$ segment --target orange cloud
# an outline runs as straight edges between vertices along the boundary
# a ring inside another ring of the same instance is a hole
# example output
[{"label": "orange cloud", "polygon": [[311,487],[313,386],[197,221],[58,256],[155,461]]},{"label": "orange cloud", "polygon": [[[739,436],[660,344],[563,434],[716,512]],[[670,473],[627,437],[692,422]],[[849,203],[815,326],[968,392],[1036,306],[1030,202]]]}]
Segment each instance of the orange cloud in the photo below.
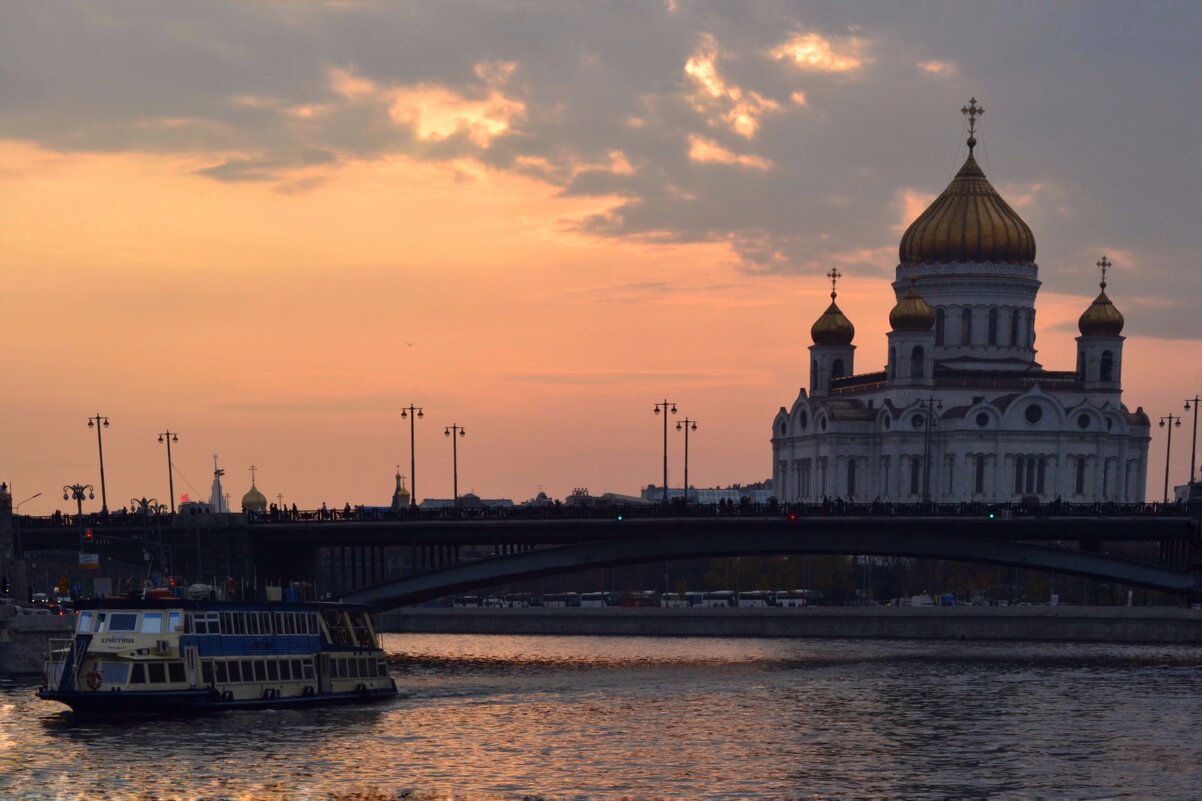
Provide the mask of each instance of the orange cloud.
[{"label": "orange cloud", "polygon": [[475,66],[474,73],[488,90],[480,97],[475,97],[445,86],[424,83],[411,86],[385,86],[340,68],[331,68],[328,72],[329,85],[332,91],[350,102],[371,101],[387,103],[391,120],[412,130],[419,140],[432,142],[443,141],[457,135],[465,135],[480,148],[487,148],[494,139],[508,132],[516,124],[525,119],[526,107],[523,102],[507,96],[503,90],[518,65],[513,62],[481,62]]},{"label": "orange cloud", "polygon": [[781,110],[780,104],[754,91],[745,90],[724,80],[717,67],[719,52],[717,40],[710,34],[701,34],[699,44],[685,64],[684,71],[694,82],[696,91],[688,97],[696,110],[707,115],[717,114],[718,119],[734,132],[749,139],[757,133],[761,117],[768,113]]},{"label": "orange cloud", "polygon": [[957,65],[951,62],[936,60],[928,60],[918,64],[919,68],[927,74],[942,78],[948,78],[955,77],[959,72]]},{"label": "orange cloud", "polygon": [[692,133],[689,137],[689,159],[696,162],[713,162],[731,165],[736,165],[765,170],[772,168],[771,162],[766,159],[756,156],[736,154],[714,141]]},{"label": "orange cloud", "polygon": [[858,37],[844,37],[836,39],[827,39],[816,33],[797,33],[769,52],[773,58],[792,63],[795,67],[807,71],[830,73],[850,73],[859,69],[868,61],[863,54],[866,48],[866,42]]}]

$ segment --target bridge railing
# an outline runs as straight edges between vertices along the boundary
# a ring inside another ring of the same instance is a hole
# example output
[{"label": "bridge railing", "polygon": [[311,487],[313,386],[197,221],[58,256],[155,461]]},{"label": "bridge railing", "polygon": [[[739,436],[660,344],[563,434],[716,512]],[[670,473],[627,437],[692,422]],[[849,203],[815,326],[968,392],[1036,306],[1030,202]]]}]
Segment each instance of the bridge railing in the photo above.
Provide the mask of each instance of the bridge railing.
[{"label": "bridge railing", "polygon": [[[682,504],[588,505],[560,504],[506,507],[490,506],[429,509],[394,509],[365,506],[303,510],[285,509],[225,515],[230,519],[243,518],[253,525],[347,523],[518,520],[564,520],[637,519],[746,516],[769,517],[856,517],[873,516],[896,517],[939,517],[976,516],[1003,520],[1039,517],[1165,517],[1182,518],[1202,514],[1202,507],[1180,503],[1099,503],[1077,504],[1058,501],[1047,503],[916,503],[856,502],[834,499],[819,503],[780,503],[770,500],[765,503]],[[95,513],[82,515],[20,516],[14,519],[22,530],[34,529],[169,526],[190,523],[189,515],[162,513],[117,512],[106,515]]]}]

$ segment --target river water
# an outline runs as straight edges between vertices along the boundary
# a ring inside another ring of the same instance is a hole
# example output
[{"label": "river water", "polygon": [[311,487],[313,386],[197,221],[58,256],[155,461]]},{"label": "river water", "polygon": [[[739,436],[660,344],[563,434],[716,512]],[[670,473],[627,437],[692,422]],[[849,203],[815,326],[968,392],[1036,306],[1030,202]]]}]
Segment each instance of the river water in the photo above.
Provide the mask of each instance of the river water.
[{"label": "river water", "polygon": [[56,705],[33,698],[32,682],[0,689],[0,799],[466,799],[952,799],[1194,799],[1202,797],[1202,650],[1191,647],[887,641],[385,635],[401,697],[385,704],[295,712],[233,712],[202,719],[110,724],[74,721]]}]

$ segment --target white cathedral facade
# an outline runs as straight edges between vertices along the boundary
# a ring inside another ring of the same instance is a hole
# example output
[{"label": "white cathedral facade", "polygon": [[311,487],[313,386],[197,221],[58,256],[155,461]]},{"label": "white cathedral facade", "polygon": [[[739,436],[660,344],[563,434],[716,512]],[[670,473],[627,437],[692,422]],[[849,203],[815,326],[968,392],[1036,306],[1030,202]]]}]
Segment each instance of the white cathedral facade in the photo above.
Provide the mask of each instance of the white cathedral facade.
[{"label": "white cathedral facade", "polygon": [[973,157],[976,102],[970,105],[969,157],[950,184],[903,235],[893,288],[897,303],[889,315],[888,360],[883,372],[854,373],[854,327],[835,303],[837,271],[832,271],[832,303],[811,328],[809,383],[789,408],[781,407],[772,424],[773,490],[781,502],[814,502],[830,499],[908,503],[1062,501],[1071,503],[1138,502],[1144,500],[1150,423],[1141,407],[1132,412],[1122,403],[1123,318],[1105,293],[1107,258],[1101,259],[1102,291],[1080,318],[1075,370],[1047,371],[1035,359],[1035,299],[1039,284],[1032,231],[990,184]]}]

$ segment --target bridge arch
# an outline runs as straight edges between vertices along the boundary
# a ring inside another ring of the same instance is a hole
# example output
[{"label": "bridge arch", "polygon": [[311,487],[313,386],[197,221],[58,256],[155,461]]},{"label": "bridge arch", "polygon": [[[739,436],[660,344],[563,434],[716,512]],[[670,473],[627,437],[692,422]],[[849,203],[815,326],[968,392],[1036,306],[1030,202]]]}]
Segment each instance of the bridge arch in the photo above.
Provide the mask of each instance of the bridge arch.
[{"label": "bridge arch", "polygon": [[354,591],[343,596],[344,601],[368,604],[382,611],[486,587],[549,575],[571,573],[616,566],[687,559],[804,554],[888,556],[953,560],[1038,570],[1115,582],[1159,591],[1177,593],[1197,592],[1201,586],[1197,575],[1157,565],[1086,552],[1018,542],[941,534],[897,534],[894,530],[842,532],[835,536],[820,530],[767,530],[755,536],[735,539],[720,531],[597,541],[541,549],[460,564]]}]

